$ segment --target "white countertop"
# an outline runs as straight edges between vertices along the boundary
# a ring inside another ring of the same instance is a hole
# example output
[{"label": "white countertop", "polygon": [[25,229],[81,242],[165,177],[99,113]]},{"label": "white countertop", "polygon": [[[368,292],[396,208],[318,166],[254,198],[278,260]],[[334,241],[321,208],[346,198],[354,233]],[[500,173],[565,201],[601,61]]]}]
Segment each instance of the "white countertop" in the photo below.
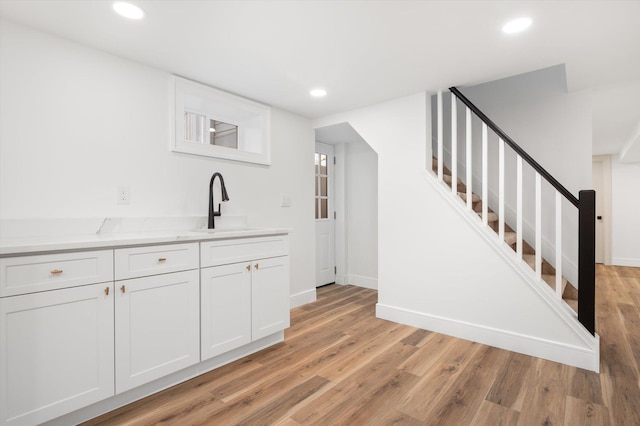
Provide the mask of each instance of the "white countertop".
[{"label": "white countertop", "polygon": [[200,230],[158,231],[107,233],[83,234],[76,235],[39,237],[35,236],[0,240],[0,257],[4,257],[22,254],[31,254],[67,250],[105,249],[137,245],[157,244],[183,242],[195,242],[211,240],[284,234],[288,234],[291,229],[281,228],[238,228],[240,229]]}]

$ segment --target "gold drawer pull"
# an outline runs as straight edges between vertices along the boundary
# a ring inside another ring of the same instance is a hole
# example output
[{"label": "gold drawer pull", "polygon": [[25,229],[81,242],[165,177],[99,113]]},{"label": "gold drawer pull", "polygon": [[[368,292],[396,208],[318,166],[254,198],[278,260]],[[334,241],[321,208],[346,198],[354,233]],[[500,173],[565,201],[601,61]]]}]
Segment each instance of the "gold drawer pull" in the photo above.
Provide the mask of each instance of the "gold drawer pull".
[{"label": "gold drawer pull", "polygon": [[246,266],[247,271],[250,271],[251,269],[251,265],[250,264]]},{"label": "gold drawer pull", "polygon": [[168,259],[164,258],[160,258],[159,257],[158,262],[164,262]]},{"label": "gold drawer pull", "polygon": [[106,287],[104,291],[106,296],[110,295],[109,294],[110,288],[108,287]]},{"label": "gold drawer pull", "polygon": [[63,272],[63,270],[59,269],[53,269],[55,270],[51,270],[50,273],[54,275],[62,274]]},{"label": "gold drawer pull", "polygon": [[126,291],[125,285],[122,285],[120,289],[121,289],[122,293],[125,293]]},{"label": "gold drawer pull", "polygon": [[259,269],[259,265],[257,262],[255,265],[256,270],[257,269]]}]

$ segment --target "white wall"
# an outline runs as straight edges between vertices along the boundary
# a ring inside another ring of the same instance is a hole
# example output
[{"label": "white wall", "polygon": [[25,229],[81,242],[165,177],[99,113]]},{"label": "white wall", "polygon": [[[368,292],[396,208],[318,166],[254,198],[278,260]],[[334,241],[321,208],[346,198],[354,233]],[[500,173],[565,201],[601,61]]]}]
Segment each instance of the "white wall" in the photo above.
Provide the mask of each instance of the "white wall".
[{"label": "white wall", "polygon": [[640,198],[638,194],[640,186],[640,163],[622,163],[613,159],[611,168],[612,176],[612,193],[611,197],[612,209],[612,263],[616,265],[640,267]]},{"label": "white wall", "polygon": [[581,366],[593,369],[597,362],[587,343],[557,311],[555,303],[549,304],[540,295],[449,202],[425,173],[425,160],[431,156],[427,138],[430,133],[429,97],[422,93],[314,121],[314,128],[348,121],[378,154],[378,298],[377,313],[380,317],[491,344],[496,346],[570,363],[577,347],[589,358]]},{"label": "white wall", "polygon": [[374,289],[378,288],[377,284],[378,274],[378,187],[377,154],[370,146],[363,142],[345,143],[346,228],[347,246],[347,283]]},{"label": "white wall", "polygon": [[[566,93],[565,67],[561,65],[478,85],[458,89],[575,196],[583,189],[592,189],[592,113],[591,94],[587,92]],[[563,238],[564,274],[573,283],[577,283],[577,209],[563,199]],[[550,263],[555,264],[555,228],[554,221],[555,191],[543,179],[543,255]],[[533,170],[524,163],[523,174],[524,197],[523,202],[524,238],[533,246],[535,239],[535,206],[534,201],[535,183]],[[516,220],[516,154],[505,144],[505,188],[506,220],[515,230]],[[489,131],[489,204],[493,210],[498,211],[498,137]],[[473,171],[475,192],[479,194],[481,186],[481,122],[475,118],[472,131],[473,139]],[[458,101],[458,153],[459,175],[464,179],[466,155],[465,150],[465,114],[464,105]],[[445,114],[445,145],[450,146],[450,107],[449,94],[445,94],[444,110]],[[450,153],[446,153],[445,161],[450,167]]]},{"label": "white wall", "polygon": [[[169,95],[170,73],[151,68],[95,50],[3,21],[0,30],[0,219],[29,219],[103,217],[207,216],[208,184],[213,172],[222,172],[231,200],[222,206],[223,216],[246,216],[251,226],[275,226],[291,228],[291,293],[315,298],[314,281],[315,260],[313,206],[313,166],[314,136],[309,120],[278,109],[272,109],[272,165],[268,167],[174,153],[169,151],[171,100]],[[117,185],[128,185],[131,192],[131,205],[116,205],[116,189]],[[291,195],[292,207],[280,208],[280,193]]]}]

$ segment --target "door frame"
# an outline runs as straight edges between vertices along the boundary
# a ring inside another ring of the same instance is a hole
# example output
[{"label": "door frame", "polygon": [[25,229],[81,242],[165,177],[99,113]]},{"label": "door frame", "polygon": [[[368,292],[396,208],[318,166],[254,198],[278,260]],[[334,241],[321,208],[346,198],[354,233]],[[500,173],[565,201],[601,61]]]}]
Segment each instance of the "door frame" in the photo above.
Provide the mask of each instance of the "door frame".
[{"label": "door frame", "polygon": [[[318,265],[316,265],[316,287],[324,285],[333,282],[337,282],[336,247],[336,214],[335,173],[335,145],[315,141],[314,153],[319,153],[327,154],[327,191],[328,195],[327,202],[327,209],[328,213],[327,218],[330,224],[331,242],[332,246],[330,256],[331,265],[334,269],[333,276],[333,280],[327,283],[318,283]],[[316,241],[315,245],[317,259],[318,242]],[[315,219],[316,229],[315,231],[317,239],[317,223],[318,219]],[[317,202],[317,198],[314,196],[314,202]],[[314,183],[316,174],[314,170]]]},{"label": "door frame", "polygon": [[[604,265],[612,265],[611,240],[612,212],[611,203],[612,180],[611,177],[611,155],[599,155],[591,157],[593,163],[597,162],[601,163],[602,171],[602,182],[603,194],[596,194],[596,197],[600,196],[603,200],[603,241]],[[592,181],[594,178],[592,175]]]}]

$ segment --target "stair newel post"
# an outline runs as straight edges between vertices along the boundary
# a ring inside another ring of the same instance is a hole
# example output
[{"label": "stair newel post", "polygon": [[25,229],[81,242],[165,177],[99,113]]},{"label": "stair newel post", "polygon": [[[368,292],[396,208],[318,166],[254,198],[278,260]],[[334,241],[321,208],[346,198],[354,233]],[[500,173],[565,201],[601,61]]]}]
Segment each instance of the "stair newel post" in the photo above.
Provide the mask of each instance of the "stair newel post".
[{"label": "stair newel post", "polygon": [[595,199],[596,195],[594,190],[583,190],[579,192],[579,224],[578,279],[578,319],[590,333],[595,335]]}]

